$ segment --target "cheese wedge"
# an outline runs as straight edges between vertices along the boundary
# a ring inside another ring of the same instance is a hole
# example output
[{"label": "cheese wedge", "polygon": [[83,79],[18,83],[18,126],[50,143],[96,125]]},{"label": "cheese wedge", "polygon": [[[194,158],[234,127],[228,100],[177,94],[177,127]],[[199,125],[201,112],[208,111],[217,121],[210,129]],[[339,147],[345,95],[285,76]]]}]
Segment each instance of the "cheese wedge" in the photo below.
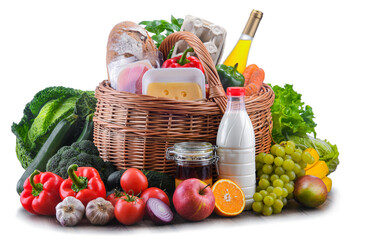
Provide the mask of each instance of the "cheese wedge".
[{"label": "cheese wedge", "polygon": [[197,83],[191,82],[153,82],[148,85],[147,91],[147,95],[149,95],[157,97],[163,97],[178,100],[194,100],[201,99],[203,98],[203,94],[201,88]]}]

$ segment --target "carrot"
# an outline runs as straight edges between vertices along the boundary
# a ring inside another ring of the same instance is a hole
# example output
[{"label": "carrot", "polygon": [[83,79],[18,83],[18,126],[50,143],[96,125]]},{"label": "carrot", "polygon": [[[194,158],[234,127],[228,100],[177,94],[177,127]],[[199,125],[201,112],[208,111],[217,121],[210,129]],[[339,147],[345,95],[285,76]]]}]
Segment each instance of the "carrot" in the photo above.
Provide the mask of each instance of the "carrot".
[{"label": "carrot", "polygon": [[252,64],[248,65],[245,69],[243,73],[243,75],[245,79],[244,86],[247,86],[250,82],[251,77],[254,72],[258,69],[258,66],[255,64]]},{"label": "carrot", "polygon": [[265,78],[265,73],[263,69],[262,68],[258,68],[251,76],[249,82],[249,84],[245,86],[245,91],[247,96],[250,96],[259,92],[262,86],[263,82]]}]

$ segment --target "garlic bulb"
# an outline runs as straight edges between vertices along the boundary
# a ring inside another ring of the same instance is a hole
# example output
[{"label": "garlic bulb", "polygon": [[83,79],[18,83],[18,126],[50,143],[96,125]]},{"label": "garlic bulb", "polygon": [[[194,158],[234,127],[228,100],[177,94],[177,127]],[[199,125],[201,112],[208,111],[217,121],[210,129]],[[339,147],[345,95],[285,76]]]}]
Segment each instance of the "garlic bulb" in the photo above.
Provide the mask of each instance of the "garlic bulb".
[{"label": "garlic bulb", "polygon": [[70,196],[71,197],[67,197],[61,202],[56,206],[56,218],[60,223],[61,225],[66,226],[73,226],[77,224],[83,217],[85,209],[85,207],[80,200]]},{"label": "garlic bulb", "polygon": [[98,225],[104,225],[114,218],[114,208],[111,202],[99,197],[89,202],[86,207],[86,216],[89,221],[93,224]]}]

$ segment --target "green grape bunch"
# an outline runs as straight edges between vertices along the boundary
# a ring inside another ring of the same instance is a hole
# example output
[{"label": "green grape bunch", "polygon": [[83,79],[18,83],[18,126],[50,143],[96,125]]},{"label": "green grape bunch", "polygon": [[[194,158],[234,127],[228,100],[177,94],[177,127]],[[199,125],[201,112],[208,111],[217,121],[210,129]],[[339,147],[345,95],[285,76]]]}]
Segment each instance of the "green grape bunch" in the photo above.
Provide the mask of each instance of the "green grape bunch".
[{"label": "green grape bunch", "polygon": [[257,213],[263,214],[265,216],[280,213],[282,209],[287,203],[289,199],[293,198],[294,184],[295,179],[305,175],[305,169],[307,165],[313,163],[314,159],[309,152],[304,152],[300,149],[296,147],[294,142],[290,141],[284,141],[279,144],[274,144],[271,148],[269,153],[261,153],[256,156],[256,174],[258,181],[255,194],[253,196],[253,200],[252,209]]}]

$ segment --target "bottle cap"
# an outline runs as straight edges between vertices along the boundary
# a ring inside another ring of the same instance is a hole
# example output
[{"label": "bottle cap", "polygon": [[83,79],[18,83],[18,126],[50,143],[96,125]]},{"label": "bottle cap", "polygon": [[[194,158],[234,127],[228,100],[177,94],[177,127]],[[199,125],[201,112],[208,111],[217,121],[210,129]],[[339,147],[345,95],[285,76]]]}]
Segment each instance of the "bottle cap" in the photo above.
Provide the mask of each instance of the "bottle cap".
[{"label": "bottle cap", "polygon": [[243,87],[228,87],[227,90],[227,96],[244,96],[245,94],[245,88]]},{"label": "bottle cap", "polygon": [[263,16],[263,14],[262,12],[257,10],[253,10],[251,13],[247,23],[243,31],[243,34],[249,35],[250,37],[254,37],[255,34],[259,24]]}]

